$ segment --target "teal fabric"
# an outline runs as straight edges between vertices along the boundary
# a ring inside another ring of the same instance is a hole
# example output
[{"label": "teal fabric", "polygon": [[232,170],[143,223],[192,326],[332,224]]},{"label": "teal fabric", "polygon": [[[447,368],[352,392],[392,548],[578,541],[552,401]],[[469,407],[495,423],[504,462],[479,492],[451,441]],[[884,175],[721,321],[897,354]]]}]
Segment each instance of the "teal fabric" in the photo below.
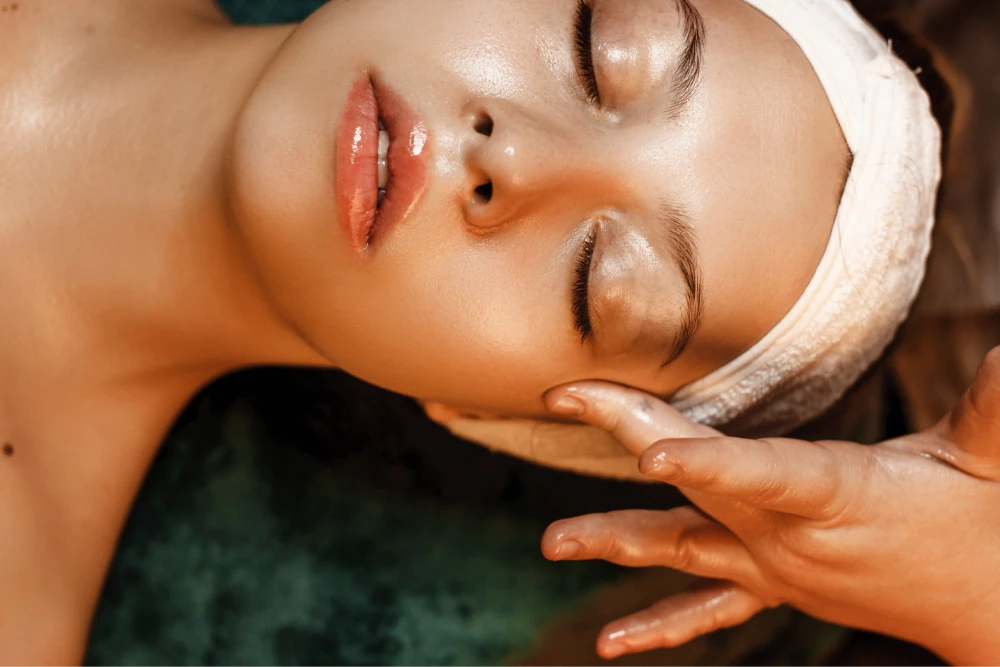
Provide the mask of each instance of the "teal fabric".
[{"label": "teal fabric", "polygon": [[[98,609],[85,662],[89,664],[437,664],[507,664],[528,656],[551,623],[622,579],[623,570],[603,563],[548,563],[538,552],[538,538],[550,520],[595,511],[676,506],[680,497],[669,487],[626,484],[580,477],[537,467],[457,440],[426,420],[415,403],[334,372],[270,369],[242,373],[220,381],[195,399],[167,440],[142,489],[124,531]],[[781,639],[764,652],[739,654],[757,664],[812,664],[840,643],[840,630],[797,616],[784,616],[783,627],[767,627],[768,635]],[[683,664],[715,664],[716,644],[733,639],[725,632],[710,644],[704,662],[687,659]],[[591,647],[593,628],[577,640]]]},{"label": "teal fabric", "polygon": [[301,21],[323,4],[326,0],[220,0],[218,4],[225,10],[234,21],[245,24],[253,24],[295,22]]},{"label": "teal fabric", "polygon": [[88,662],[107,664],[315,664],[490,664],[504,662],[533,639],[540,626],[612,574],[610,568],[546,563],[540,556],[537,545],[543,522],[447,501],[425,494],[373,488],[286,443],[268,441],[265,428],[245,401],[235,403],[219,415],[203,414],[174,434],[151,473],[126,530],[94,628]]}]

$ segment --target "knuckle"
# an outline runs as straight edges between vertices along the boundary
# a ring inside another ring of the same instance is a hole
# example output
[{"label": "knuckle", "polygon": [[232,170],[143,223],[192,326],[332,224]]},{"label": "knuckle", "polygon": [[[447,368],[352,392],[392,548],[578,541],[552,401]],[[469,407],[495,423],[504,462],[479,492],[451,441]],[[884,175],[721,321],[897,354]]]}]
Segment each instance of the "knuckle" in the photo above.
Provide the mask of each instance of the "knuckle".
[{"label": "knuckle", "polygon": [[787,460],[782,451],[771,439],[762,439],[760,444],[767,449],[766,455],[770,463],[767,471],[748,493],[747,498],[751,504],[760,505],[775,504],[785,499],[790,494],[790,488],[785,479],[785,472],[787,468]]},{"label": "knuckle", "polygon": [[707,467],[703,466],[692,467],[684,466],[684,475],[691,480],[697,482],[707,490],[724,486],[726,481],[726,474],[716,466]]},{"label": "knuckle", "polygon": [[824,491],[825,497],[817,521],[817,528],[831,531],[835,529],[856,524],[859,519],[871,511],[872,499],[870,490],[878,485],[876,478],[887,474],[879,456],[875,456],[875,449],[863,448],[860,456],[852,457],[847,465],[836,464],[829,488]]},{"label": "knuckle", "polygon": [[788,488],[775,482],[774,480],[769,479],[758,484],[747,496],[748,501],[751,505],[764,506],[773,505],[778,503],[784,499],[789,493]]},{"label": "knuckle", "polygon": [[[815,485],[815,504],[820,518],[825,521],[834,522],[848,515],[855,502],[854,495],[845,484],[845,478],[841,462],[835,453],[828,444],[820,442],[814,445],[818,454],[817,477]],[[851,472],[865,473],[864,483],[871,477],[870,465],[862,465],[860,470]],[[869,457],[863,457],[863,461],[869,461]]]},{"label": "knuckle", "polygon": [[659,646],[665,648],[675,647],[711,630],[703,630],[708,624],[703,620],[704,610],[700,610],[698,621],[694,628],[682,623],[670,622],[678,613],[674,605],[674,599],[669,597],[650,606],[642,615],[649,625],[657,625],[659,630],[657,640]]},{"label": "knuckle", "polygon": [[[699,632],[697,629],[692,632],[683,631],[680,627],[675,627],[670,624],[665,624],[660,631],[661,632],[658,643],[658,648],[673,648],[685,643],[698,636]],[[699,634],[705,634],[704,632]]]},{"label": "knuckle", "polygon": [[624,538],[622,531],[617,527],[613,517],[606,514],[595,517],[595,522],[588,534],[585,542],[587,550],[593,553],[602,559],[617,563],[629,557],[631,551]]},{"label": "knuckle", "polygon": [[616,536],[603,531],[588,542],[590,550],[598,554],[601,559],[613,562],[618,562],[625,553],[625,550]]},{"label": "knuckle", "polygon": [[773,587],[767,587],[761,591],[754,590],[753,594],[763,609],[773,609],[783,605],[789,601],[787,597],[780,594],[780,592]]},{"label": "knuckle", "polygon": [[683,571],[689,571],[695,568],[699,561],[699,552],[695,536],[691,531],[685,530],[680,533],[676,539],[671,550],[668,565],[675,569]]},{"label": "knuckle", "polygon": [[616,431],[620,423],[620,416],[618,411],[614,406],[610,406],[606,403],[599,403],[590,408],[590,414],[593,418],[593,423],[610,432]]},{"label": "knuckle", "polygon": [[715,631],[730,627],[745,619],[741,612],[732,608],[732,606],[725,604],[714,604],[703,608],[703,612],[692,630],[692,636],[698,636],[705,635]]},{"label": "knuckle", "polygon": [[[717,608],[712,607],[706,610],[692,630],[690,634],[695,637],[702,636],[727,627],[723,613]],[[677,637],[675,641],[681,640],[681,637]]]}]

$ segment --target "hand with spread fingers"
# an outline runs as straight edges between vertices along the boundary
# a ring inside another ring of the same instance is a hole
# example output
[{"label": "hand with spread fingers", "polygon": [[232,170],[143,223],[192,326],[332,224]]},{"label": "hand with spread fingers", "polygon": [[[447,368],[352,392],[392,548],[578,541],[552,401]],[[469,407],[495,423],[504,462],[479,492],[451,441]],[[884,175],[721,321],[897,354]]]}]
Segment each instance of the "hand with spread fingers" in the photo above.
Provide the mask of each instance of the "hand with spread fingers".
[{"label": "hand with spread fingers", "polygon": [[1000,350],[996,348],[982,365],[977,379],[950,414],[930,430],[870,447],[838,441],[809,442],[778,438],[755,440],[726,437],[711,428],[690,423],[664,402],[637,391],[605,383],[579,383],[551,391],[545,398],[553,412],[605,428],[639,458],[639,470],[646,476],[679,487],[695,505],[667,511],[625,511],[579,517],[552,523],[542,539],[543,554],[554,560],[601,559],[631,567],[666,566],[705,578],[702,585],[606,626],[598,640],[598,651],[605,657],[680,644],[713,630],[741,623],[765,607],[787,604],[827,621],[888,634],[923,645],[951,662],[987,664],[1000,663],[1000,633],[995,629],[1000,610]]}]

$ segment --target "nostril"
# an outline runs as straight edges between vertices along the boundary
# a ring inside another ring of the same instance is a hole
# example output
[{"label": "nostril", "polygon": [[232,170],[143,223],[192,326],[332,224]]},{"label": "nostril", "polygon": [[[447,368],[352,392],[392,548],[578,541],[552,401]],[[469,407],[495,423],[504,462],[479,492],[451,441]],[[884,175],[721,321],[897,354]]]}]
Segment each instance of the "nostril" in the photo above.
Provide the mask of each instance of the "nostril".
[{"label": "nostril", "polygon": [[492,134],[494,125],[493,120],[489,115],[484,113],[479,115],[476,119],[474,127],[475,131],[479,134],[488,137]]},{"label": "nostril", "polygon": [[488,203],[492,199],[493,191],[493,186],[491,181],[488,181],[475,188],[475,193],[484,203]]}]

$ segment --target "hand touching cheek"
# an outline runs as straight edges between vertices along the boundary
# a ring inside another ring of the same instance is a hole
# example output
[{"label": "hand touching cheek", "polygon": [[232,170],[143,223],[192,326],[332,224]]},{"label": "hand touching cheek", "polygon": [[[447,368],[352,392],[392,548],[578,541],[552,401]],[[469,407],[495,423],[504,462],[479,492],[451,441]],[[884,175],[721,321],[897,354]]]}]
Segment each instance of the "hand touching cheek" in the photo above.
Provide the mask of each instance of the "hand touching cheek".
[{"label": "hand touching cheek", "polygon": [[991,663],[1000,660],[1000,634],[993,629],[1000,606],[1000,376],[1000,356],[995,352],[985,361],[978,378],[951,415],[931,430],[871,447],[844,442],[806,442],[780,438],[757,440],[729,438],[707,427],[691,424],[665,403],[636,391],[602,383],[581,383],[551,391],[546,400],[555,411],[605,428],[640,458],[639,468],[646,476],[678,486],[696,505],[664,512],[630,511],[580,517],[554,523],[543,536],[542,551],[552,559],[602,559],[632,567],[667,566],[706,578],[705,584],[605,627],[597,643],[604,657],[681,644],[703,633],[741,623],[766,606],[788,604],[824,620],[892,635],[924,645],[950,661]]}]

